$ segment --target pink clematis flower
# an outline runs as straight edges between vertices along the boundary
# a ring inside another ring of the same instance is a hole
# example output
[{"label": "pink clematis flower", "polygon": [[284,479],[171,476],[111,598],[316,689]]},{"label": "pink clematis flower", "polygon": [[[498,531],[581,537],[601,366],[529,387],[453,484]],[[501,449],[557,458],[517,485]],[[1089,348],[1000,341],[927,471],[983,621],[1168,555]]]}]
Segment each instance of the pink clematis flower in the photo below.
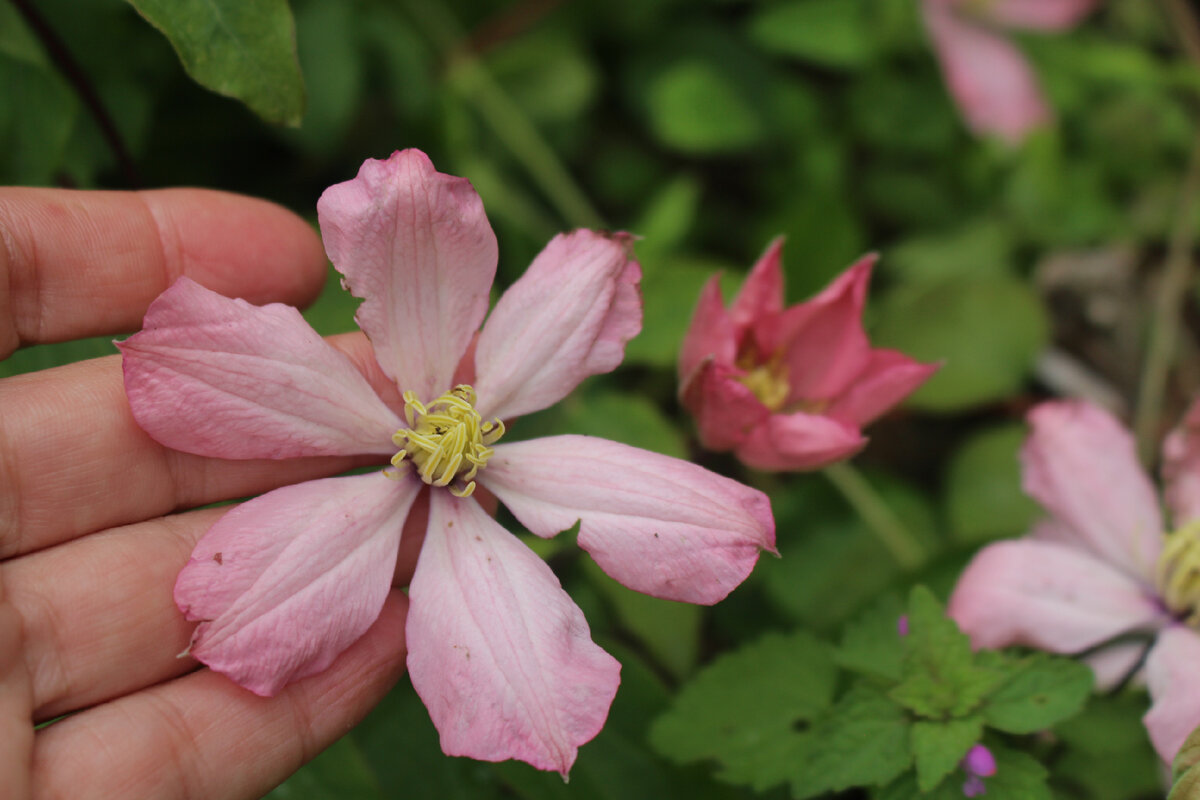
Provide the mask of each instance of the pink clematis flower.
[{"label": "pink clematis flower", "polygon": [[866,444],[862,429],[921,385],[939,366],[919,363],[896,351],[870,348],[861,320],[874,254],[860,259],[813,299],[785,309],[780,239],[773,242],[749,274],[731,308],[725,309],[717,275],[702,290],[692,322],[682,346],[679,364],[681,402],[695,417],[702,446],[715,451],[732,451],[746,465],[763,470],[810,470],[851,456]]},{"label": "pink clematis flower", "polygon": [[391,587],[402,529],[419,494],[429,493],[428,525],[410,592],[408,671],[438,730],[445,753],[489,760],[516,758],[566,775],[580,746],[601,730],[619,682],[619,663],[591,641],[587,622],[548,567],[470,497],[477,483],[491,492],[534,534],[548,538],[580,521],[579,542],[608,573],[627,586],[662,598],[708,604],[720,600],[749,574],[761,550],[774,548],[774,524],[765,495],[689,463],[585,435],[496,444],[507,420],[555,404],[585,377],[615,369],[641,324],[638,264],[630,258],[628,236],[579,231],[555,237],[499,301],[481,330],[497,260],[496,242],[477,194],[467,180],[438,173],[423,152],[410,150],[364,163],[355,179],[328,188],[317,205],[326,250],[354,295],[364,298],[356,316],[395,392],[377,393],[346,356],[326,343],[287,305],[255,307],[180,279],[150,306],[143,330],[122,344],[127,393],[137,422],[168,447],[212,457],[238,459],[363,454],[392,459],[384,472],[316,480],[279,489],[231,509],[204,535],[177,581],[174,598],[189,619],[198,621],[190,654],[261,696],[324,669],[373,624]]},{"label": "pink clematis flower", "polygon": [[[1033,431],[1022,451],[1024,489],[1051,514],[1023,539],[993,543],[979,552],[958,580],[948,611],[978,647],[999,647],[1017,644],[1068,654],[1089,651],[1123,634],[1140,633],[1157,636],[1145,662],[1145,677],[1154,703],[1143,719],[1158,753],[1169,764],[1200,717],[1200,554],[1200,402],[1191,409],[1184,425],[1169,436],[1164,446],[1165,499],[1173,517],[1174,531],[1167,534],[1153,486],[1137,461],[1132,436],[1106,412],[1085,402],[1049,402],[1036,407],[1029,416]],[[1137,666],[1145,647],[1125,641],[1088,656],[1100,685],[1110,685]]]},{"label": "pink clematis flower", "polygon": [[924,0],[922,8],[926,25],[941,63],[947,85],[971,129],[978,135],[994,134],[1011,143],[1018,143],[1033,129],[1049,120],[1051,115],[1031,66],[1014,44],[1002,34],[1003,29],[1023,29],[1049,31],[1065,30],[1074,26],[1097,5],[1098,0]]}]

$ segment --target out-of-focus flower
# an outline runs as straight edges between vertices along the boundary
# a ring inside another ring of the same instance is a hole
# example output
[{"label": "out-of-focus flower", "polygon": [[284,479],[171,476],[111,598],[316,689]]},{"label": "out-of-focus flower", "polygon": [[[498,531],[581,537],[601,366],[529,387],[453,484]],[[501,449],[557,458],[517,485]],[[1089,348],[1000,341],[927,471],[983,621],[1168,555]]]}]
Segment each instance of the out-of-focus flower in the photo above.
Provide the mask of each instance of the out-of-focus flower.
[{"label": "out-of-focus flower", "polygon": [[924,0],[922,8],[926,25],[942,66],[947,85],[969,126],[977,135],[993,134],[1013,143],[1020,142],[1030,130],[1048,121],[1051,115],[1032,69],[1025,57],[1005,35],[1005,29],[1060,31],[1073,27],[1098,4],[1098,0]]},{"label": "out-of-focus flower", "polygon": [[763,470],[812,470],[852,455],[867,443],[860,430],[919,387],[939,366],[918,363],[897,351],[871,348],[861,322],[862,312],[875,255],[863,257],[812,299],[785,309],[781,258],[782,240],[775,240],[751,271],[732,306],[725,309],[717,275],[705,285],[681,350],[679,369],[681,402],[696,419],[701,444],[712,451],[733,451],[744,464]]},{"label": "out-of-focus flower", "polygon": [[[965,570],[952,596],[948,611],[976,646],[994,648],[1017,644],[1068,654],[1089,650],[1125,633],[1157,634],[1145,662],[1145,676],[1153,703],[1143,720],[1158,754],[1169,764],[1187,735],[1200,723],[1200,572],[1200,403],[1194,405],[1184,423],[1164,444],[1165,499],[1174,519],[1174,531],[1166,533],[1153,485],[1137,461],[1132,436],[1105,411],[1084,402],[1052,402],[1040,405],[1029,414],[1033,431],[1022,451],[1024,489],[1051,514],[1021,540],[997,542],[983,549]],[[1136,667],[1146,647],[1128,642],[1113,645],[1089,658],[1100,685],[1111,685]]]},{"label": "out-of-focus flower", "polygon": [[986,788],[983,778],[990,777],[996,774],[997,768],[994,757],[988,748],[981,744],[975,744],[961,761],[960,765],[967,777],[963,785],[963,794],[967,797],[976,797],[986,794]]},{"label": "out-of-focus flower", "polygon": [[239,459],[362,454],[392,459],[386,472],[318,480],[279,489],[231,509],[200,540],[175,586],[175,601],[196,626],[190,654],[258,694],[271,695],[287,683],[323,670],[376,620],[391,586],[402,529],[418,494],[429,493],[428,525],[409,593],[408,672],[439,730],[444,752],[487,760],[515,758],[566,774],[580,745],[600,731],[619,682],[620,664],[591,641],[586,620],[547,566],[470,497],[477,482],[491,492],[534,534],[547,538],[580,522],[579,542],[618,582],[657,597],[708,604],[720,600],[747,576],[762,549],[774,547],[774,523],[764,494],[683,461],[585,435],[497,444],[507,419],[551,406],[589,375],[615,369],[641,324],[638,264],[630,258],[629,237],[580,231],[555,237],[497,303],[481,332],[497,260],[496,240],[470,182],[436,172],[425,154],[410,149],[363,165],[356,179],[328,188],[317,205],[326,251],[362,303],[356,317],[373,344],[380,395],[345,355],[321,339],[293,308],[276,304],[258,308],[180,279],[150,306],[143,330],[122,344],[127,393],[137,422],[168,447],[212,457]]}]

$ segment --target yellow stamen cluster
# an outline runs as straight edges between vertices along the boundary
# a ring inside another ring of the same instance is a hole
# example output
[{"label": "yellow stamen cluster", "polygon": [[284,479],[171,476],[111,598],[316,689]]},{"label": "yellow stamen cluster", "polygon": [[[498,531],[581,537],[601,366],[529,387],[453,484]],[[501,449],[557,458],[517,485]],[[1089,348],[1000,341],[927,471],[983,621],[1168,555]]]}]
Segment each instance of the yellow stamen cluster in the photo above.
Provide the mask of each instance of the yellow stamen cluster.
[{"label": "yellow stamen cluster", "polygon": [[1167,535],[1157,566],[1157,577],[1160,593],[1169,610],[1183,618],[1186,623],[1193,626],[1200,623],[1200,522],[1195,522]]},{"label": "yellow stamen cluster", "polygon": [[737,379],[753,392],[756,397],[773,413],[783,407],[787,399],[790,389],[787,378],[787,367],[777,356],[764,363],[756,363],[757,359],[754,353],[749,353],[738,359],[737,365],[747,373]]},{"label": "yellow stamen cluster", "polygon": [[483,422],[475,408],[476,394],[470,385],[458,385],[425,406],[411,390],[404,393],[404,414],[409,427],[398,431],[392,437],[394,444],[401,448],[390,461],[394,467],[399,467],[406,461],[412,463],[422,481],[433,486],[446,486],[458,497],[469,497],[475,489],[474,476],[483,468],[494,451],[489,447],[502,437],[506,429],[501,421]]}]

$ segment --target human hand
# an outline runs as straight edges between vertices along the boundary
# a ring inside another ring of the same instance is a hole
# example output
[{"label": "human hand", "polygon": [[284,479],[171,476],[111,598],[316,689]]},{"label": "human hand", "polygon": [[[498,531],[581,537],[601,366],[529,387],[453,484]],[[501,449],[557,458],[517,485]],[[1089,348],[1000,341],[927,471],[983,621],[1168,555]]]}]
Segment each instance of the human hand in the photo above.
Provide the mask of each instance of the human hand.
[{"label": "human hand", "polygon": [[[404,671],[406,596],[394,589],[372,629],[325,672],[289,686],[273,698],[261,698],[178,654],[187,647],[192,628],[172,601],[172,585],[198,539],[227,508],[190,510],[352,467],[349,459],[325,458],[235,462],[192,456],[161,447],[136,426],[126,400],[118,355],[0,380],[0,785],[6,797],[258,797],[348,730],[383,696]],[[205,190],[175,190],[123,193],[0,188],[0,359],[25,344],[136,330],[148,304],[180,274],[251,303],[310,301],[325,278],[325,258],[313,229],[288,212],[263,201]],[[369,376],[375,368],[361,333],[334,339]],[[397,582],[405,583],[417,551],[403,546]],[[35,732],[33,725],[66,714],[71,716]]]}]

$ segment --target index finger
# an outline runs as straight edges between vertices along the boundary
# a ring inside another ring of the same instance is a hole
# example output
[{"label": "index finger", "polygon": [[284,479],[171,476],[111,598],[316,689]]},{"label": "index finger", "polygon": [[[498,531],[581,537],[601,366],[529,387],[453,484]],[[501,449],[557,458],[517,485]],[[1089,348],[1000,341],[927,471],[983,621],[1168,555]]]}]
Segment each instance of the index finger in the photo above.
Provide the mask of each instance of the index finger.
[{"label": "index finger", "polygon": [[277,300],[300,305],[314,299],[324,282],[326,261],[318,236],[304,220],[284,208],[259,199],[206,189],[175,189],[134,192],[112,192],[25,188],[0,188],[0,359],[22,345],[136,330],[149,303],[182,274],[224,295],[241,297],[258,304]]}]

